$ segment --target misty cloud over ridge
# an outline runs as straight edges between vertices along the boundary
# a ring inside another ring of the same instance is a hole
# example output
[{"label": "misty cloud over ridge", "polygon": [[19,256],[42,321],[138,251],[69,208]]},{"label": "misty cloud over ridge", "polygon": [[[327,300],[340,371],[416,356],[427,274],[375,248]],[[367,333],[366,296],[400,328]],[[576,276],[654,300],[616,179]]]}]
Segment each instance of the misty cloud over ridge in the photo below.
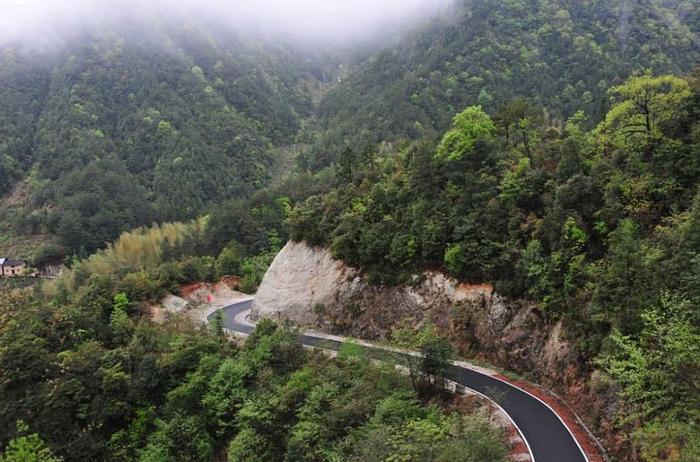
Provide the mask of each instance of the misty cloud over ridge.
[{"label": "misty cloud over ridge", "polygon": [[179,20],[193,19],[206,21],[267,36],[318,42],[340,42],[359,41],[381,33],[388,29],[404,26],[416,20],[431,17],[453,0],[0,0],[0,45],[9,41],[26,41],[49,44],[65,35],[89,28],[114,26],[129,21],[170,19]]}]

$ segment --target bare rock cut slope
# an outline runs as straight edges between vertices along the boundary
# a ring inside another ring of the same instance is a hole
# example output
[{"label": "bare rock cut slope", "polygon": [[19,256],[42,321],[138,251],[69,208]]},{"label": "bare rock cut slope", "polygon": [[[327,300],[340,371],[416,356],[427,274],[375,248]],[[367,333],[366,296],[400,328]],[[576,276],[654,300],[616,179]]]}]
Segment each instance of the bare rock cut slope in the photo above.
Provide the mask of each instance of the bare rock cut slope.
[{"label": "bare rock cut slope", "polygon": [[[359,270],[352,268],[333,258],[326,248],[313,248],[302,242],[289,242],[276,257],[266,274],[256,295],[252,313],[255,318],[265,317],[285,320],[331,333],[349,335],[371,340],[387,339],[393,329],[407,322],[417,327],[431,321],[452,340],[462,353],[476,352],[498,365],[521,372],[534,372],[537,376],[561,379],[562,371],[575,363],[571,346],[564,340],[561,325],[547,326],[535,304],[523,301],[510,300],[497,294],[489,284],[467,285],[437,272],[427,272],[416,276],[412,285],[378,286],[367,283]],[[579,375],[574,371],[569,371],[571,376]]]}]

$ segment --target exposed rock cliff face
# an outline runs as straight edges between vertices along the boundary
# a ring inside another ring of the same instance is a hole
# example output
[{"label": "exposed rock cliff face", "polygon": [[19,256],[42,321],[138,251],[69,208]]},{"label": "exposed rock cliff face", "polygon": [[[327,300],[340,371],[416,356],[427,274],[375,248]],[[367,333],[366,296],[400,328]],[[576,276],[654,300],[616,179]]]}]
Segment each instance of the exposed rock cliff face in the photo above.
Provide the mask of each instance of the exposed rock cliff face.
[{"label": "exposed rock cliff face", "polygon": [[559,392],[585,419],[598,435],[605,435],[608,447],[619,447],[619,442],[612,441],[610,424],[613,420],[615,399],[607,383],[594,383],[593,390],[589,388],[588,372],[581,367],[582,362],[566,337],[563,323],[547,323],[535,303],[519,300],[511,300],[497,294],[490,284],[470,285],[461,283],[440,273],[430,272],[417,276],[411,285],[393,286],[378,286],[367,284],[360,271],[333,259],[328,249],[312,248],[305,244],[289,242],[276,257],[264,278],[255,298],[252,315],[256,318],[265,317],[277,320],[285,319],[329,333],[347,335],[369,340],[380,340],[389,337],[394,329],[407,322],[417,327],[431,321],[450,338],[461,354],[484,359],[494,365],[533,377],[539,382]]},{"label": "exposed rock cliff face", "polygon": [[[435,271],[416,277],[412,286],[373,286],[364,281],[360,272],[334,259],[326,249],[312,248],[305,244],[289,242],[276,257],[264,278],[256,296],[252,316],[285,319],[331,333],[351,335],[366,339],[384,339],[398,326],[406,322],[419,326],[426,322],[432,322],[451,338],[462,352],[478,353],[498,365],[523,373],[534,373],[538,376],[561,379],[561,372],[577,363],[572,349],[564,338],[562,325],[546,325],[537,307],[527,302],[509,300],[495,293],[491,284],[466,285]],[[577,376],[576,371],[569,371],[570,376]]]},{"label": "exposed rock cliff face", "polygon": [[253,309],[253,316],[268,317],[274,319],[282,318],[292,320],[296,323],[304,325],[314,325],[317,319],[312,308],[318,304],[330,305],[338,295],[358,292],[362,285],[356,271],[348,267],[341,262],[333,259],[329,252],[323,249],[314,249],[303,243],[288,242],[275,258],[256,293]]}]

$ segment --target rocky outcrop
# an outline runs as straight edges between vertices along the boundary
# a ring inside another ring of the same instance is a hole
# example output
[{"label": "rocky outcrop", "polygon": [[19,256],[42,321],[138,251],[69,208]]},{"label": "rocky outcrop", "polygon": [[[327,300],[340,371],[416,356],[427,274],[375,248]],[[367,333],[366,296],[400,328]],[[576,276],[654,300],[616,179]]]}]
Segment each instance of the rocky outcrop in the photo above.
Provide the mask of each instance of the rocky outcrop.
[{"label": "rocky outcrop", "polygon": [[317,319],[314,313],[314,307],[320,304],[329,306],[339,295],[352,294],[361,290],[363,285],[355,270],[332,258],[327,250],[312,248],[303,243],[289,242],[277,255],[266,273],[257,291],[252,312],[253,317],[266,317],[274,319],[288,319],[302,325],[314,325]]},{"label": "rocky outcrop", "polygon": [[313,248],[303,243],[289,242],[276,257],[264,278],[256,295],[252,317],[267,317],[278,320],[284,319],[330,333],[349,335],[370,340],[385,340],[395,328],[407,322],[417,327],[431,321],[452,340],[462,353],[475,353],[502,367],[522,373],[533,373],[541,377],[561,378],[561,371],[577,362],[572,349],[564,338],[561,324],[547,325],[536,305],[528,302],[510,300],[497,294],[490,284],[472,285],[461,283],[438,272],[428,272],[415,277],[412,284],[397,286],[378,286],[367,283],[359,270],[349,267],[333,258],[327,249]]},{"label": "rocky outcrop", "polygon": [[407,323],[417,327],[429,322],[435,324],[456,346],[461,355],[484,360],[496,366],[522,374],[559,392],[599,435],[605,435],[608,448],[619,448],[621,443],[613,441],[610,425],[613,421],[615,398],[608,384],[590,378],[583,362],[567,339],[565,326],[562,322],[550,323],[545,320],[537,304],[529,301],[508,299],[495,292],[490,284],[465,284],[437,272],[429,272],[416,276],[410,284],[395,286],[376,286],[365,281],[361,271],[334,259],[327,249],[311,247],[303,243],[290,242],[277,255],[262,282],[254,301],[252,314],[254,318],[266,317],[278,320],[285,320],[331,334],[347,335],[368,340],[383,340],[389,338],[394,329]]}]

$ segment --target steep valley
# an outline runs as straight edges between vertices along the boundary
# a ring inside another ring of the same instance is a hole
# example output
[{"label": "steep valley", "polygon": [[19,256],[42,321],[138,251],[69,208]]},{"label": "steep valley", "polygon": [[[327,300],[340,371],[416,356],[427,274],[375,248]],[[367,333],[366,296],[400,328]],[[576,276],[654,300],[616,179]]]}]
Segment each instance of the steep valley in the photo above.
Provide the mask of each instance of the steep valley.
[{"label": "steep valley", "polygon": [[[610,462],[694,462],[700,459],[700,5],[694,0],[245,0],[101,0],[0,0],[0,313],[0,462],[81,462],[87,460],[150,462],[509,462],[525,459],[528,437],[554,462],[579,461],[593,441],[576,420],[578,415],[606,450]],[[492,411],[502,405],[511,411],[528,428],[493,426]],[[472,384],[486,405],[473,406],[441,385],[447,376],[454,391]],[[225,312],[244,316],[252,303],[253,321],[236,332]],[[486,372],[457,365],[464,358]],[[334,342],[331,356],[324,350],[322,340]],[[344,342],[346,336],[373,343]]]}]

